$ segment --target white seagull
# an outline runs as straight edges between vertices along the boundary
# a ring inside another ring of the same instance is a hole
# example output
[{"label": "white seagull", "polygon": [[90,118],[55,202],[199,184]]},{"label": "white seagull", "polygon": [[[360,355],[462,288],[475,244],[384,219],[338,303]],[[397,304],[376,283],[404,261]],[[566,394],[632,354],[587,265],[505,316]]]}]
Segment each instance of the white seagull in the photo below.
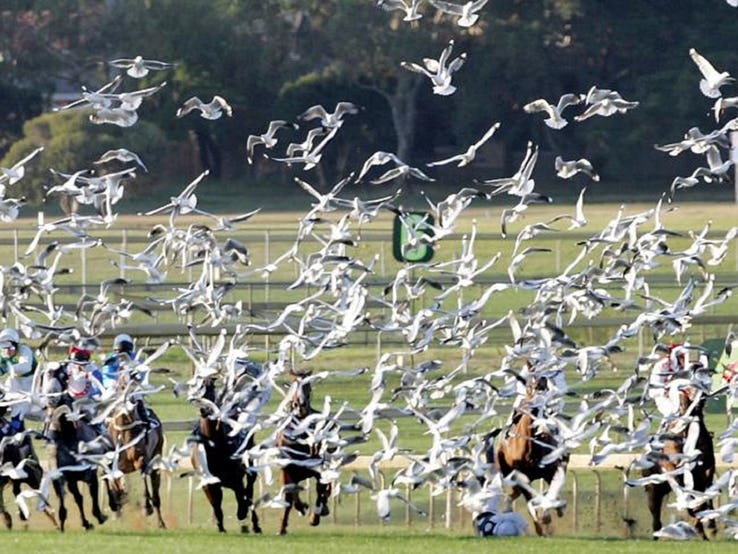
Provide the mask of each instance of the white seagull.
[{"label": "white seagull", "polygon": [[465,152],[445,159],[426,164],[430,167],[444,165],[455,162],[458,162],[456,167],[461,167],[466,165],[473,161],[479,148],[490,138],[491,138],[500,126],[500,122],[497,122],[487,130],[480,140],[469,146]]},{"label": "white seagull", "polygon": [[358,113],[358,108],[351,102],[342,101],[337,103],[336,107],[332,113],[328,113],[326,109],[321,105],[316,105],[312,106],[299,115],[297,119],[305,120],[320,119],[322,126],[328,129],[332,129],[340,127],[343,123],[343,117],[347,114],[354,114]]},{"label": "white seagull", "polygon": [[452,75],[464,64],[466,57],[466,53],[462,53],[461,55],[449,62],[449,59],[453,49],[454,41],[450,40],[448,45],[442,52],[438,60],[427,58],[423,58],[423,65],[405,61],[401,62],[401,66],[407,70],[425,75],[430,79],[433,85],[433,93],[440,95],[450,95],[456,91],[456,87],[451,85]]},{"label": "white seagull", "polygon": [[583,158],[576,160],[568,161],[564,161],[561,156],[557,156],[555,160],[555,167],[557,174],[557,176],[563,179],[568,179],[581,172],[589,176],[593,181],[598,182],[600,178],[598,174],[595,173],[591,162]]},{"label": "white seagull", "polygon": [[140,55],[133,58],[121,58],[109,61],[108,63],[110,66],[122,69],[126,69],[126,73],[130,76],[137,79],[144,77],[152,70],[157,71],[174,68],[175,64],[161,61],[144,59]]},{"label": "white seagull", "polygon": [[479,17],[478,12],[487,4],[488,0],[480,0],[468,1],[462,5],[440,0],[429,0],[429,3],[444,13],[454,16],[458,16],[457,24],[462,27],[470,27],[476,23]]},{"label": "white seagull", "polygon": [[263,144],[267,149],[271,149],[277,144],[277,140],[275,137],[276,132],[280,129],[289,127],[298,128],[297,124],[290,124],[283,120],[274,120],[269,123],[267,131],[259,135],[250,135],[247,139],[247,159],[249,164],[253,163],[253,155],[254,147],[259,144]]},{"label": "white seagull", "polygon": [[403,17],[403,21],[410,22],[422,18],[422,14],[417,11],[423,0],[410,0],[409,3],[404,0],[377,0],[377,7],[381,8],[386,11],[395,11],[397,10],[405,12],[405,16]]},{"label": "white seagull", "polygon": [[0,167],[0,184],[5,185],[13,185],[24,177],[25,173],[25,164],[31,160],[43,150],[43,147],[38,147],[29,154],[9,168],[4,167]]},{"label": "white seagull", "polygon": [[562,117],[561,113],[566,107],[582,103],[586,99],[584,95],[572,93],[568,93],[561,96],[556,106],[550,103],[546,100],[542,98],[531,102],[525,105],[522,109],[527,113],[533,113],[543,111],[549,115],[544,121],[547,126],[554,129],[561,129],[567,125],[568,121]]},{"label": "white seagull", "polygon": [[688,51],[690,56],[699,69],[703,76],[699,84],[701,92],[706,96],[712,98],[717,98],[721,96],[720,87],[735,80],[730,76],[728,72],[724,72],[718,73],[714,66],[693,48]]},{"label": "white seagull", "polygon": [[225,99],[220,96],[215,95],[210,103],[205,103],[196,96],[189,99],[177,110],[176,117],[180,118],[195,110],[200,110],[203,118],[211,120],[219,119],[225,113],[228,117],[232,116],[232,108]]},{"label": "white seagull", "polygon": [[145,172],[149,171],[139,156],[135,153],[124,148],[118,148],[120,149],[109,150],[102,154],[99,159],[93,162],[93,164],[102,164],[107,163],[113,160],[117,160],[125,163],[129,162],[133,162],[140,166]]}]

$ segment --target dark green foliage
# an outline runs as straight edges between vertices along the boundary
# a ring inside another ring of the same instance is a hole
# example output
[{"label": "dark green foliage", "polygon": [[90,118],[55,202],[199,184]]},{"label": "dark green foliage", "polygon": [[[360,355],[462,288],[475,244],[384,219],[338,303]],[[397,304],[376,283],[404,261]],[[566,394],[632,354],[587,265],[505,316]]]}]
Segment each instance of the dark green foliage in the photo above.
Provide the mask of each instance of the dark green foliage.
[{"label": "dark green foliage", "polygon": [[[109,125],[94,125],[88,121],[89,110],[71,110],[57,113],[47,113],[27,121],[23,127],[23,138],[15,143],[0,162],[1,166],[10,166],[39,146],[44,146],[44,151],[26,165],[26,175],[12,190],[12,197],[25,195],[30,202],[41,202],[45,195],[45,188],[61,183],[62,179],[50,173],[48,167],[63,173],[72,173],[85,168],[94,169],[97,174],[120,170],[123,166],[114,164],[99,166],[91,164],[108,149],[126,148],[139,154],[152,173],[161,172],[172,159],[167,157],[170,147],[162,132],[152,123],[140,121],[131,129],[122,129]],[[153,182],[143,171],[139,171],[136,181],[128,190],[135,190]]]}]

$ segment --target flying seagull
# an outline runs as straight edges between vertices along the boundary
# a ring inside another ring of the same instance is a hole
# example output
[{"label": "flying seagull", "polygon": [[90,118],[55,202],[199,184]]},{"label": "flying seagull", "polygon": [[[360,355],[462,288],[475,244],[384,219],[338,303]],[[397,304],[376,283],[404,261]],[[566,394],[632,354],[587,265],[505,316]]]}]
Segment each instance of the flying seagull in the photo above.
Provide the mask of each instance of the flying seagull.
[{"label": "flying seagull", "polygon": [[689,51],[690,56],[699,69],[704,78],[700,81],[700,90],[706,96],[712,98],[717,98],[721,96],[720,87],[735,80],[730,76],[728,72],[718,72],[709,61],[702,56],[692,47]]},{"label": "flying seagull", "polygon": [[121,58],[109,61],[108,64],[113,67],[125,69],[127,74],[132,77],[138,79],[147,75],[151,70],[156,71],[164,70],[173,68],[176,64],[161,61],[144,59],[140,55],[133,58]]},{"label": "flying seagull", "polygon": [[465,152],[445,159],[426,164],[430,167],[444,165],[455,162],[458,162],[456,167],[461,167],[466,165],[473,161],[479,148],[490,138],[491,138],[500,126],[498,121],[487,130],[480,140],[469,146]]}]

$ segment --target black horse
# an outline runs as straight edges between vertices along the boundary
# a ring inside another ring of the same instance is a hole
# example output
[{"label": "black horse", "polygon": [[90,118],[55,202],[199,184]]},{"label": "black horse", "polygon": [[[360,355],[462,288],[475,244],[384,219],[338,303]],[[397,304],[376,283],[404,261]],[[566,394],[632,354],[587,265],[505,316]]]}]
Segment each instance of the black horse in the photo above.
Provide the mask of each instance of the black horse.
[{"label": "black horse", "polygon": [[[48,499],[38,496],[42,487],[43,470],[32,444],[30,434],[26,432],[4,436],[0,441],[0,465],[10,464],[15,468],[21,467],[21,476],[15,478],[4,475],[0,476],[0,514],[4,518],[4,522],[7,529],[12,529],[13,524],[12,517],[5,505],[4,496],[4,490],[7,485],[11,485],[12,494],[17,498],[21,495],[23,485],[30,491],[36,491],[37,495],[34,494],[43,506],[43,510],[55,527],[59,528],[53,511],[48,504]],[[21,521],[26,521],[27,517],[22,508],[18,510]],[[0,426],[4,427],[9,424],[0,415]],[[19,441],[16,437],[20,437]]]},{"label": "black horse", "polygon": [[321,517],[329,515],[328,501],[332,490],[332,483],[323,483],[320,479],[320,473],[313,468],[320,460],[321,444],[310,444],[305,440],[309,432],[300,430],[303,420],[312,414],[317,413],[310,405],[312,388],[308,378],[309,372],[297,373],[291,372],[292,383],[288,400],[290,404],[290,420],[278,436],[277,445],[281,448],[283,456],[295,460],[281,469],[281,483],[285,492],[285,499],[287,503],[280,526],[280,534],[286,535],[290,511],[293,507],[304,516],[309,508],[299,497],[299,489],[297,485],[303,480],[314,478],[316,482],[316,505],[309,518],[310,525],[315,526],[319,525]]},{"label": "black horse", "polygon": [[[222,503],[223,497],[223,488],[232,489],[237,503],[237,517],[241,524],[241,532],[246,533],[250,530],[245,522],[250,510],[253,533],[262,533],[257,512],[253,508],[254,486],[256,479],[256,473],[248,469],[236,454],[237,449],[250,449],[255,442],[252,434],[244,445],[240,436],[229,437],[230,427],[208,407],[203,406],[200,410],[200,418],[195,435],[198,444],[191,458],[193,467],[203,472],[208,472],[219,481],[207,483],[201,487],[212,507],[219,531],[224,532]],[[214,379],[206,379],[203,398],[217,405]],[[204,450],[204,458],[197,455]],[[201,467],[207,464],[207,468]]]},{"label": "black horse", "polygon": [[[694,418],[698,431],[695,447],[696,458],[691,464],[692,490],[703,492],[713,484],[716,464],[712,436],[705,424],[703,410],[707,398],[701,389],[687,383],[677,388],[679,395],[679,416]],[[655,464],[642,472],[644,476],[673,471],[685,463],[682,457],[690,426],[683,424],[679,428],[666,427],[660,436],[663,448],[651,453]],[[655,533],[662,527],[661,513],[664,500],[672,490],[672,484],[666,480],[659,483],[646,485],[648,505],[652,518],[652,528]],[[696,506],[686,510],[692,518],[695,529],[704,540],[708,539],[703,522],[694,515],[700,511],[712,508],[712,501],[708,499]],[[714,534],[716,528],[715,519],[709,519],[708,529]],[[685,486],[683,473],[676,478],[677,486]]]},{"label": "black horse", "polygon": [[[80,462],[79,453],[79,442],[88,443],[95,434],[88,424],[81,421],[74,421],[68,416],[71,412],[70,408],[64,404],[53,410],[49,419],[47,432],[52,448],[52,481],[54,489],[59,500],[59,529],[64,532],[68,512],[64,503],[65,495],[64,483],[72,495],[79,510],[83,528],[88,531],[94,527],[86,517],[84,507],[84,499],[79,487],[79,482],[86,483],[89,489],[92,506],[92,513],[99,523],[103,524],[107,519],[100,509],[99,500],[99,485],[96,466],[85,462]],[[89,451],[85,454],[100,454],[109,448],[105,446],[98,452]]]}]

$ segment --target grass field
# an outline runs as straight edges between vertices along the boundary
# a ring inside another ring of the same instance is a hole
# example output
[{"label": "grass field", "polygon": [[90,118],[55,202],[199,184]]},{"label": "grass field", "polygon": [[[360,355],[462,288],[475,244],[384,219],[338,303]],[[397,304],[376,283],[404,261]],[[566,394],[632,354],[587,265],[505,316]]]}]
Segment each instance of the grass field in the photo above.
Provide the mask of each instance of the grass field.
[{"label": "grass field", "polygon": [[[378,526],[367,495],[361,500],[361,527],[355,527],[353,499],[338,507],[337,519],[312,530],[297,515],[292,518],[293,535],[283,538],[273,537],[277,526],[275,513],[266,514],[267,526],[264,537],[239,537],[232,515],[225,525],[232,532],[224,537],[216,534],[203,493],[195,490],[193,523],[186,522],[187,480],[174,480],[165,518],[174,530],[162,533],[154,530],[131,509],[122,522],[111,522],[89,534],[74,530],[64,536],[41,530],[40,515],[34,514],[30,532],[5,534],[3,543],[31,552],[79,552],[82,548],[123,550],[133,543],[140,552],[201,552],[205,549],[257,551],[276,548],[289,553],[314,549],[320,552],[373,552],[383,548],[393,552],[436,552],[479,551],[497,548],[539,552],[548,545],[566,552],[652,552],[671,548],[690,553],[697,545],[656,544],[646,540],[622,540],[622,478],[618,471],[603,472],[602,518],[598,537],[594,511],[594,477],[585,470],[579,478],[580,503],[576,528],[570,515],[556,525],[557,535],[586,537],[576,539],[556,537],[545,541],[532,538],[520,541],[496,540],[493,544],[473,538],[471,527],[461,516],[451,531],[444,530],[440,504],[434,525],[416,521],[410,529],[404,523],[400,504],[390,526]],[[229,301],[252,301],[261,307],[249,320],[261,321],[275,318],[280,306],[301,297],[306,291],[289,292],[274,284],[267,290],[260,272],[252,271],[286,251],[302,211],[260,214],[233,235],[250,247],[253,267],[245,270],[238,282],[255,283],[252,291],[237,290],[229,294]],[[493,279],[506,275],[516,232],[527,225],[573,209],[570,205],[532,207],[511,227],[509,239],[499,238],[499,205],[471,208],[457,232],[468,234],[475,219],[479,235],[476,253],[484,260],[501,251],[500,261],[482,278]],[[599,232],[618,210],[617,204],[594,204],[584,206],[590,222],[584,229],[550,238],[539,236],[529,243],[553,249],[549,256],[531,257],[521,270],[520,277],[548,276],[562,269],[581,247],[575,243]],[[722,236],[735,222],[736,206],[724,203],[685,204],[663,215],[664,226],[685,235],[669,241],[673,249],[685,248],[691,240],[689,231],[698,232],[711,219],[713,233]],[[359,335],[343,348],[324,351],[317,359],[300,365],[315,370],[373,367],[377,359],[376,336]],[[400,266],[390,258],[390,219],[384,216],[362,232],[365,238],[352,255],[366,261],[379,254],[376,279],[387,282]],[[370,374],[358,378],[329,380],[317,387],[314,403],[319,406],[326,395],[332,396],[335,407],[344,401],[359,409],[368,402]],[[625,353],[613,356],[613,368],[603,372],[593,380],[571,385],[580,395],[617,385],[629,374],[640,346],[638,339],[624,341]],[[144,248],[143,236],[159,220],[121,214],[112,229],[101,234],[110,247],[121,247],[121,229],[126,229],[129,250],[138,251]],[[97,282],[120,274],[110,262],[120,258],[102,248],[94,248],[85,256],[86,282],[94,295]],[[469,368],[469,376],[480,375],[497,368],[508,338],[508,331],[478,350]],[[194,418],[197,412],[190,404],[166,391],[149,399],[163,420],[184,420]],[[174,348],[160,362],[170,372],[153,375],[154,384],[169,384],[168,378],[187,379],[193,368],[180,349]],[[426,451],[431,439],[413,418],[400,418],[401,447],[418,452]],[[491,319],[525,306],[531,297],[520,290],[495,297],[482,315]],[[437,347],[413,357],[414,363],[436,358],[445,362],[441,374],[459,363],[458,347]],[[738,284],[738,248],[731,248],[717,273],[722,286]],[[0,237],[10,237],[16,229],[21,253],[33,235],[34,218],[0,227]],[[604,342],[612,329],[582,328],[572,332],[573,337],[587,345]],[[692,328],[685,337],[699,344],[703,338],[725,337],[727,328]],[[648,537],[643,498],[635,495],[630,505],[640,520],[635,536]],[[67,258],[75,273],[59,278],[59,284],[80,284],[82,259],[73,253]],[[443,242],[435,261],[444,261],[458,254],[461,236]],[[270,276],[270,282],[291,282],[295,277],[295,265],[287,265]],[[169,272],[168,281],[187,282],[198,275],[199,268]],[[652,287],[652,292],[671,300],[680,290],[669,283]],[[266,359],[263,338],[248,343],[256,360]],[[707,423],[712,429],[724,428],[725,414],[711,413]],[[736,298],[732,298],[713,313],[727,315],[736,313]],[[640,213],[654,206],[648,203],[626,205],[625,215]],[[361,454],[373,453],[378,443],[373,433],[368,443],[356,446]],[[453,432],[462,432],[475,418],[472,414],[461,419]],[[699,545],[710,552],[725,551],[731,544]],[[501,409],[499,418],[483,422],[490,427],[501,425],[508,412]],[[671,275],[671,266],[666,265],[651,272],[655,277]],[[79,289],[57,300],[74,304],[79,294]],[[174,313],[160,313],[157,322],[177,321]],[[136,284],[142,284],[144,275],[132,271],[126,275]],[[169,443],[181,443],[187,433],[171,433]],[[0,255],[13,256],[13,245],[0,246]],[[136,314],[130,323],[149,323],[149,318]],[[256,207],[245,201],[243,206],[234,206],[234,213]],[[137,293],[142,299],[162,293],[158,290]],[[623,315],[614,311],[603,313],[603,317]],[[184,225],[202,219],[182,219]],[[77,529],[74,508],[70,520]],[[232,514],[234,508],[227,503],[226,512]],[[649,336],[641,339],[650,348]],[[199,205],[209,210],[205,200]],[[566,491],[571,496],[571,482]]]},{"label": "grass field", "polygon": [[277,551],[286,554],[313,552],[329,554],[374,554],[381,552],[411,554],[486,553],[493,551],[539,554],[543,551],[564,552],[568,554],[610,553],[615,554],[701,553],[706,554],[734,552],[735,543],[723,541],[676,543],[672,541],[632,540],[609,537],[549,538],[507,538],[481,539],[471,536],[464,537],[442,533],[410,532],[406,530],[364,529],[357,531],[338,531],[318,528],[307,532],[280,537],[272,534],[242,536],[234,533],[220,535],[214,532],[188,531],[156,532],[112,532],[97,530],[88,533],[72,532],[63,535],[33,531],[7,535],[1,540],[6,548],[36,554],[52,552],[62,554],[77,554],[84,551],[126,552],[132,550],[139,554],[200,554],[207,551],[256,553]]}]

